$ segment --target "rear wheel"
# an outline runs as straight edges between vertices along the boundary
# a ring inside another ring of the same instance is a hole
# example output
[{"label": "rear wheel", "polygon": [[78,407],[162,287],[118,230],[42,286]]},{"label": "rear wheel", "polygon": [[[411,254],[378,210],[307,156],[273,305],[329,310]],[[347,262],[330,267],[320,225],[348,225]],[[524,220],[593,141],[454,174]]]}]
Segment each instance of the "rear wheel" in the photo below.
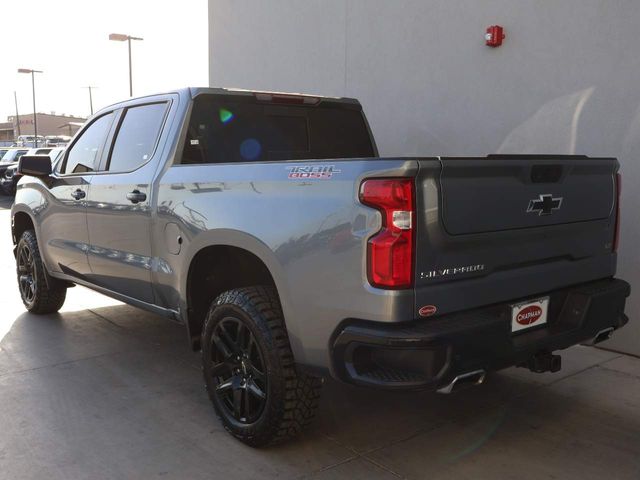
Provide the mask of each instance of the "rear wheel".
[{"label": "rear wheel", "polygon": [[212,304],[204,324],[202,348],[203,371],[208,392],[215,409],[225,428],[234,436],[249,445],[257,447],[279,442],[296,435],[311,421],[315,413],[321,384],[321,379],[296,371],[276,291],[270,287],[248,287],[224,292]]},{"label": "rear wheel", "polygon": [[16,253],[17,279],[22,300],[28,311],[38,314],[56,313],[63,305],[66,297],[66,285],[59,281],[48,276],[41,258],[34,230],[26,230],[19,239]]}]

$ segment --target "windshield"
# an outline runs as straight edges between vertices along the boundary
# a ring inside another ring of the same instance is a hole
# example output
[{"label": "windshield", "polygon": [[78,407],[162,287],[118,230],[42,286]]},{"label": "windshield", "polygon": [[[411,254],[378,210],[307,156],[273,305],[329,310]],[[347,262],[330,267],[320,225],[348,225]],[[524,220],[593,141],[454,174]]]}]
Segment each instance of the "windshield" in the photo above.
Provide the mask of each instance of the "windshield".
[{"label": "windshield", "polygon": [[349,105],[332,103],[311,106],[258,103],[251,97],[229,97],[202,95],[195,99],[182,163],[213,163],[307,159],[358,158],[374,156],[374,151],[370,136],[362,111]]},{"label": "windshield", "polygon": [[0,161],[8,151],[8,149],[0,149]]},{"label": "windshield", "polygon": [[3,162],[11,162],[16,160],[20,157],[18,155],[20,151],[14,150],[7,150],[0,161]]}]

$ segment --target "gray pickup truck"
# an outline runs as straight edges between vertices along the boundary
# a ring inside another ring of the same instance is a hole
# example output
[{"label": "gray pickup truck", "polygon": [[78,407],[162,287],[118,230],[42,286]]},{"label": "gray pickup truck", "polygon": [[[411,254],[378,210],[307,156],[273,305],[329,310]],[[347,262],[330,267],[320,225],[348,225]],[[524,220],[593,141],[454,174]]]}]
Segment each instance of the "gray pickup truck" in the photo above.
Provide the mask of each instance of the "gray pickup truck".
[{"label": "gray pickup truck", "polygon": [[491,155],[483,158],[380,158],[360,104],[352,99],[204,88],[190,89],[129,100],[107,108],[94,115],[72,141],[53,171],[48,157],[24,156],[18,168],[21,175],[11,215],[20,293],[28,311],[43,314],[55,312],[63,305],[67,288],[78,284],[185,324],[192,349],[200,350],[208,395],[227,431],[251,446],[261,446],[296,435],[314,414],[323,377],[328,376],[357,385],[398,390],[430,389],[448,393],[465,384],[481,384],[486,373],[518,364],[537,372],[556,371],[561,367],[558,351],[579,343],[600,342],[628,321],[623,309],[631,287],[615,277],[620,183],[617,159],[576,156]]}]

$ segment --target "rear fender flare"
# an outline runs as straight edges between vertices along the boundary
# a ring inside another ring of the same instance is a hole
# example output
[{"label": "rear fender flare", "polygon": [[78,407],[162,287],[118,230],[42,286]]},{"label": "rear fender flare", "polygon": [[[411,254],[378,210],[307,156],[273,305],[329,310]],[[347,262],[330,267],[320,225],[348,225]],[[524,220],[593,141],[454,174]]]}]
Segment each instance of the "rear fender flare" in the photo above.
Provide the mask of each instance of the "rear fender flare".
[{"label": "rear fender flare", "polygon": [[270,272],[277,290],[285,319],[285,323],[295,358],[302,354],[302,348],[298,338],[298,325],[289,300],[289,290],[284,269],[274,252],[269,246],[255,236],[234,229],[219,229],[200,233],[189,242],[184,259],[184,268],[181,273],[180,284],[181,310],[184,322],[188,324],[187,317],[187,294],[189,270],[193,260],[198,253],[205,248],[213,246],[230,246],[246,250],[260,259]]}]

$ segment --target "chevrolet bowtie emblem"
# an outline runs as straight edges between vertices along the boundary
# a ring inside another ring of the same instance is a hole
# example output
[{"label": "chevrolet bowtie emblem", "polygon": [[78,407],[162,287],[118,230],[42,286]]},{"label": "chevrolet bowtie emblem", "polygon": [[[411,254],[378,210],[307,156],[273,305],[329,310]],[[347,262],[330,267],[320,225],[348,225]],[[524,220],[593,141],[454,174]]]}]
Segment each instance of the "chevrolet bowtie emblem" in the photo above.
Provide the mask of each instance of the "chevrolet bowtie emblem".
[{"label": "chevrolet bowtie emblem", "polygon": [[540,216],[547,215],[551,215],[554,210],[560,209],[563,199],[562,197],[554,197],[550,194],[540,194],[538,199],[533,199],[529,201],[529,204],[527,209],[527,213],[533,212],[538,214]]}]

